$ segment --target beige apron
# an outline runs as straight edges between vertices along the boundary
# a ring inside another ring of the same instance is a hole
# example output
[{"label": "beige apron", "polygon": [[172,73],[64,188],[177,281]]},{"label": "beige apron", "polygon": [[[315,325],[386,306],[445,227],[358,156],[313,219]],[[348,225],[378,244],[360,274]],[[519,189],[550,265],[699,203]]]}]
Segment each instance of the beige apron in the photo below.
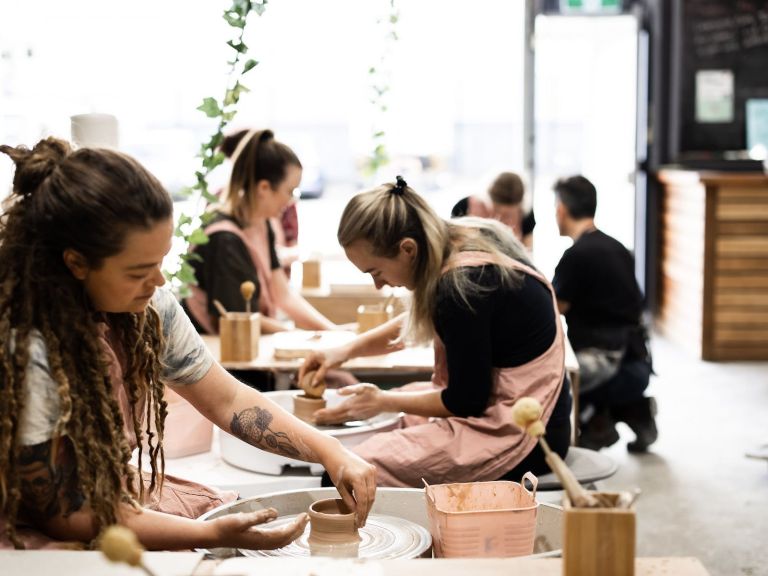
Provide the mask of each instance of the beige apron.
[{"label": "beige apron", "polygon": [[[151,474],[142,471],[141,478],[145,485],[145,500],[142,504],[145,508],[188,518],[196,518],[208,511],[236,499],[237,493],[230,491],[221,491],[190,481],[165,475],[161,491],[156,489],[153,495],[147,494]],[[124,432],[132,449],[136,449],[137,441],[133,426],[133,409],[139,410],[143,417],[145,398],[141,398],[137,407],[132,406],[124,385],[124,372],[126,364],[120,347],[114,345],[110,338],[110,330],[106,324],[98,324],[104,352],[109,363],[109,371],[115,397],[120,407],[124,422]],[[21,526],[17,528],[18,536],[28,549],[53,549],[79,547],[76,543],[70,543],[56,540],[33,528]],[[0,536],[0,549],[14,547],[2,532]],[[4,519],[0,516],[0,526],[4,526]]]},{"label": "beige apron", "polygon": [[[252,227],[244,230],[228,219],[224,219],[207,227],[204,232],[209,236],[219,232],[230,232],[237,235],[246,247],[256,269],[259,282],[259,311],[263,314],[270,317],[275,317],[275,308],[271,285],[272,274],[269,242],[266,228]],[[213,334],[217,333],[216,325],[208,310],[208,295],[196,285],[191,285],[192,295],[186,299],[187,308],[197,323],[209,333]]]},{"label": "beige apron", "polygon": [[[564,377],[564,339],[560,322],[556,321],[557,333],[551,347],[537,358],[521,366],[494,369],[492,389],[488,407],[480,417],[425,418],[409,416],[404,419],[404,428],[378,434],[351,449],[377,467],[377,485],[403,487],[421,487],[423,478],[430,483],[443,483],[496,480],[520,463],[534,448],[536,442],[512,422],[512,406],[521,396],[531,396],[540,401],[543,407],[542,421],[547,424],[560,392]],[[444,345],[435,337],[435,367],[431,383],[418,383],[400,388],[405,390],[424,389],[443,389],[449,384]],[[476,266],[495,263],[492,255],[480,252],[462,252],[453,257],[443,271],[462,266]],[[558,315],[555,295],[549,282],[535,270],[504,255],[502,264],[529,275],[543,283],[549,288],[557,321]]]}]

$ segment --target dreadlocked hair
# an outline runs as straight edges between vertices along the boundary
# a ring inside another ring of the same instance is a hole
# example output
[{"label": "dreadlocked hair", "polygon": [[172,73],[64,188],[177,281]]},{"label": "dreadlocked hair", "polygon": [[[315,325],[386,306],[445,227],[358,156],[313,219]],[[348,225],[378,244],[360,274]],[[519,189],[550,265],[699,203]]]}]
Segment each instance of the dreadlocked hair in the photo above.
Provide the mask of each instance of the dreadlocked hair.
[{"label": "dreadlocked hair", "polygon": [[2,206],[0,221],[0,514],[5,515],[5,532],[17,548],[24,547],[14,531],[21,502],[19,460],[21,445],[19,434],[27,387],[36,384],[25,379],[33,339],[40,339],[45,346],[50,373],[58,392],[58,417],[54,431],[51,466],[55,465],[55,450],[62,437],[68,437],[74,455],[78,487],[93,512],[96,530],[115,522],[118,504],[128,502],[136,506],[145,498],[143,483],[130,465],[131,446],[125,432],[123,415],[114,393],[104,335],[108,326],[111,346],[123,363],[125,389],[132,405],[131,424],[139,449],[139,471],[142,465],[142,443],[146,434],[151,470],[150,494],[161,484],[164,467],[162,444],[166,407],[160,375],[160,361],[164,345],[159,314],[149,305],[143,313],[100,313],[92,308],[83,286],[66,267],[62,255],[65,249],[75,250],[96,270],[105,259],[122,251],[127,233],[148,228],[172,216],[172,200],[159,182],[132,158],[111,150],[85,148],[73,151],[67,142],[47,137],[30,150],[24,147],[0,146],[16,165],[12,193]]}]

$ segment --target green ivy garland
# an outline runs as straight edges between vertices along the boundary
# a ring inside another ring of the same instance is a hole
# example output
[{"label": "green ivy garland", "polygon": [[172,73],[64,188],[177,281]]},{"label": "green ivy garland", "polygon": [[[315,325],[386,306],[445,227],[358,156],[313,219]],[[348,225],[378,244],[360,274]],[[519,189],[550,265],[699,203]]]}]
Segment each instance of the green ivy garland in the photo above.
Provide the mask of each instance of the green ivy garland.
[{"label": "green ivy garland", "polygon": [[[250,90],[241,82],[241,78],[258,64],[256,60],[246,59],[248,48],[243,41],[245,31],[249,15],[254,12],[261,17],[269,0],[232,0],[232,4],[223,12],[223,17],[234,32],[234,38],[227,41],[227,45],[233,50],[233,59],[227,62],[230,66],[227,87],[221,102],[214,97],[206,97],[197,109],[204,113],[208,118],[219,119],[214,132],[201,146],[197,156],[200,160],[200,168],[195,173],[195,184],[182,190],[182,194],[187,197],[196,198],[195,207],[201,208],[200,204],[217,202],[218,198],[209,190],[208,178],[212,171],[225,161],[225,155],[217,149],[224,137],[224,130],[237,113],[237,105],[242,94]],[[199,215],[180,214],[174,233],[175,237],[183,238],[185,246],[205,244],[209,240],[202,228],[212,219],[212,214],[204,213]],[[202,258],[197,254],[186,249],[180,256],[178,268],[172,272],[166,272],[167,278],[180,297],[187,297],[190,292],[189,286],[197,281],[191,263]]]},{"label": "green ivy garland", "polygon": [[372,153],[367,157],[364,167],[365,176],[374,176],[380,167],[385,165],[390,161],[385,145],[385,132],[382,119],[388,110],[387,97],[389,89],[390,74],[388,68],[389,54],[394,43],[398,40],[397,29],[397,24],[399,20],[399,11],[396,6],[395,0],[389,0],[389,10],[385,17],[380,18],[376,23],[385,27],[384,48],[379,58],[378,64],[370,67],[368,71],[372,93],[369,101],[373,105],[375,116],[373,125],[372,142]]}]

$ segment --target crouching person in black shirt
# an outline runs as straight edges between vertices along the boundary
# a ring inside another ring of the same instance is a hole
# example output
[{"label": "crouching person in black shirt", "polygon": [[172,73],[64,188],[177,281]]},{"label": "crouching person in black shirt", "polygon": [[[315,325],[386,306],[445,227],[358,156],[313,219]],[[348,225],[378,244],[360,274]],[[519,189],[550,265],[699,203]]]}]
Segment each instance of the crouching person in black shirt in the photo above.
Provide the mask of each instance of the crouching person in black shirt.
[{"label": "crouching person in black shirt", "polygon": [[622,244],[595,227],[596,191],[592,183],[581,175],[559,180],[554,187],[556,198],[556,216],[560,233],[573,239],[574,243],[563,255],[556,269],[553,282],[560,311],[565,314],[568,325],[568,336],[580,364],[580,425],[579,445],[594,449],[612,445],[619,437],[614,424],[619,421],[626,422],[636,435],[636,440],[628,444],[628,451],[643,452],[658,438],[654,417],[656,408],[655,400],[644,395],[652,370],[646,330],[642,322],[643,296],[635,278],[633,257]]},{"label": "crouching person in black shirt", "polygon": [[317,423],[333,423],[370,418],[382,412],[405,412],[401,429],[377,433],[351,449],[376,467],[377,485],[420,487],[423,479],[430,483],[496,480],[505,477],[519,482],[525,471],[541,474],[549,471],[537,442],[513,423],[512,406],[520,396],[533,396],[542,403],[548,444],[564,458],[569,446],[571,396],[564,368],[564,339],[553,289],[547,280],[527,261],[526,250],[507,227],[493,220],[468,218],[446,221],[438,217],[430,206],[399,177],[397,181],[354,196],[343,211],[337,237],[347,256],[360,270],[371,275],[376,286],[403,286],[414,292],[408,314],[363,334],[344,348],[322,351],[307,358],[299,376],[317,368],[316,381],[325,371],[353,357],[378,354],[404,346],[403,342],[434,342],[435,368],[432,381],[411,384],[386,392],[371,384],[360,384],[339,389],[347,398],[341,405],[316,412]]}]

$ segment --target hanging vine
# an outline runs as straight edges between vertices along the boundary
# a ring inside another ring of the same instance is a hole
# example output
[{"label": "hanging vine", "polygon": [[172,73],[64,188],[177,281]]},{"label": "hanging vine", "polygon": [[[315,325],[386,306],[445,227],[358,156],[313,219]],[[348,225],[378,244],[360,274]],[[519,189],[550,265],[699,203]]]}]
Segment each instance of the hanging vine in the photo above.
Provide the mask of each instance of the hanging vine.
[{"label": "hanging vine", "polygon": [[399,19],[399,11],[394,0],[389,0],[389,6],[388,13],[377,21],[378,25],[384,26],[383,48],[377,63],[369,68],[371,92],[370,102],[374,111],[372,140],[372,152],[366,159],[364,170],[366,176],[374,176],[379,168],[387,164],[389,159],[385,143],[385,118],[388,107],[388,94],[390,90],[391,72],[389,68],[390,55],[394,45],[398,39],[397,26]]},{"label": "hanging vine", "polygon": [[[229,67],[227,86],[222,98],[206,97],[197,109],[204,113],[208,118],[217,120],[215,130],[207,140],[202,143],[197,156],[200,160],[200,167],[195,173],[195,183],[181,191],[183,195],[193,199],[192,205],[196,208],[192,214],[181,214],[179,218],[174,232],[175,236],[183,239],[185,246],[204,244],[208,242],[208,238],[203,229],[213,215],[205,213],[199,214],[205,204],[218,201],[217,197],[210,191],[208,179],[212,171],[225,161],[225,155],[217,149],[224,137],[224,130],[237,114],[237,106],[241,96],[250,90],[242,83],[242,77],[259,64],[256,60],[247,58],[248,47],[243,41],[249,15],[254,12],[261,17],[269,0],[232,0],[231,6],[224,10],[223,17],[233,31],[233,37],[226,42],[232,51],[232,58],[227,63]],[[174,290],[182,297],[189,296],[189,286],[196,282],[192,261],[201,259],[198,254],[185,250],[181,254],[177,270],[165,273]]]}]

